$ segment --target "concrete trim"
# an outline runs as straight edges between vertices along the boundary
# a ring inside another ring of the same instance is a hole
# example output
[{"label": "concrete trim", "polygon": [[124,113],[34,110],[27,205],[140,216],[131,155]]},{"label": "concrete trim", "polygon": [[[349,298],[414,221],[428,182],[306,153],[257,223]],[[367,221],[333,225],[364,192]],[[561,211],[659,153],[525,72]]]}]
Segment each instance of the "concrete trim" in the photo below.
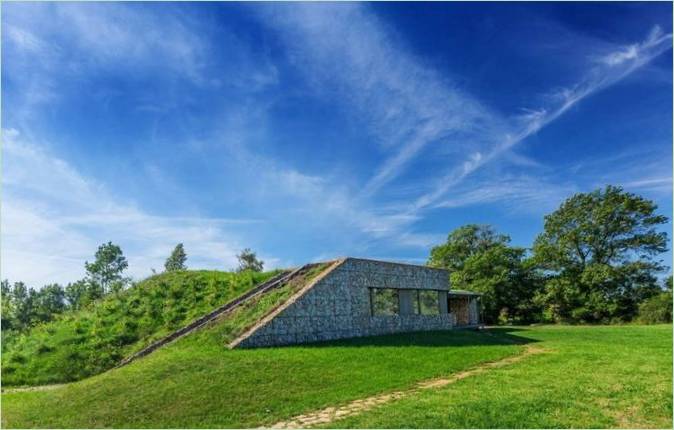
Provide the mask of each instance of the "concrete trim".
[{"label": "concrete trim", "polygon": [[445,272],[448,270],[446,269],[433,267],[425,265],[420,264],[416,264],[401,262],[380,260],[376,259],[369,258],[349,257],[344,257],[343,260],[352,260],[365,261],[369,261],[391,265],[400,266],[407,266],[432,270]]}]

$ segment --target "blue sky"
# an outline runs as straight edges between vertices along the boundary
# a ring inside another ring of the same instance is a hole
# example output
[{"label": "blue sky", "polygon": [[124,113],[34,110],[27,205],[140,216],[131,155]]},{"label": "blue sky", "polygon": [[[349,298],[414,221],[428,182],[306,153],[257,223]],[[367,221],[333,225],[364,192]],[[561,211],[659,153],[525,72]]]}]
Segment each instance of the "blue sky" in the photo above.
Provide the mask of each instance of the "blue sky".
[{"label": "blue sky", "polygon": [[347,255],[421,263],[427,258],[430,247],[443,241],[448,232],[466,223],[487,223],[510,235],[514,245],[529,246],[543,225],[543,217],[571,195],[613,183],[657,201],[661,214],[672,215],[672,3],[369,3],[191,3],[2,3],[2,277],[34,285],[77,280],[99,244],[109,240],[121,245],[130,262],[129,274],[139,279],[160,268],[176,242],[184,242],[190,268],[235,268],[237,251],[250,246],[273,268]]}]

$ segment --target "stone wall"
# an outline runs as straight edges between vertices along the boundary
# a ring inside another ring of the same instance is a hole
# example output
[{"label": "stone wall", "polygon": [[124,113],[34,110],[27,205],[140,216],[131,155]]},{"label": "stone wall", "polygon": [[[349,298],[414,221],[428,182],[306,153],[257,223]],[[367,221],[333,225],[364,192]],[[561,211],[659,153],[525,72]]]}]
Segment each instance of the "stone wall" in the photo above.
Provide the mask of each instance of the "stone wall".
[{"label": "stone wall", "polygon": [[[314,286],[300,296],[293,299],[272,318],[256,327],[253,332],[233,346],[254,347],[292,344],[355,337],[414,331],[451,329],[455,322],[454,314],[446,313],[446,293],[449,288],[448,271],[418,266],[351,258],[347,258],[325,276],[319,279]],[[369,288],[422,289],[437,290],[444,299],[444,313],[437,315],[407,315],[371,316]]]}]

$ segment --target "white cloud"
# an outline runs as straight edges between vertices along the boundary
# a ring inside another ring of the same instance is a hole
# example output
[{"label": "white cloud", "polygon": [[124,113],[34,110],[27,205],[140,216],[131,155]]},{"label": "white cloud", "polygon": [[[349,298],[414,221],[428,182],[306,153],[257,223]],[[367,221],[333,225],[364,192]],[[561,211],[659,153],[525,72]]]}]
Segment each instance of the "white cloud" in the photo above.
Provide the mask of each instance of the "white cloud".
[{"label": "white cloud", "polygon": [[[91,260],[98,245],[109,240],[121,245],[129,261],[129,273],[138,279],[150,274],[150,268],[162,269],[164,260],[178,241],[184,243],[189,257],[188,263],[191,267],[226,269],[236,267],[235,254],[244,247],[234,228],[243,223],[260,223],[262,220],[220,219],[189,217],[165,217],[152,215],[128,203],[118,201],[102,185],[82,176],[71,165],[47,152],[38,145],[26,141],[14,130],[3,130],[2,274],[2,278],[26,281],[29,285],[38,287],[50,282],[66,283],[82,277],[84,260]],[[278,259],[263,255],[269,268],[279,263]]]},{"label": "white cloud", "polygon": [[576,185],[569,183],[559,184],[541,175],[535,177],[527,175],[499,175],[498,179],[474,180],[469,185],[453,191],[451,196],[434,204],[433,208],[460,208],[483,204],[499,203],[500,207],[513,213],[523,213],[538,214],[556,209],[563,200],[569,197],[574,193],[579,191]]}]

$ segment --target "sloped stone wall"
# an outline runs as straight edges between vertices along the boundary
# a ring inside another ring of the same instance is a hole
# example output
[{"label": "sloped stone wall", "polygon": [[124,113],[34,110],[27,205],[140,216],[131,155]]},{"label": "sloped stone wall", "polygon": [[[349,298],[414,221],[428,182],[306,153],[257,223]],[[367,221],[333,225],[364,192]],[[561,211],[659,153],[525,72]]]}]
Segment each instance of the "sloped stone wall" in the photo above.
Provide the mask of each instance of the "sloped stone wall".
[{"label": "sloped stone wall", "polygon": [[449,289],[448,273],[444,270],[425,267],[351,258],[347,258],[326,276],[318,281],[311,289],[291,303],[271,320],[262,325],[249,336],[238,343],[239,347],[255,347],[292,344],[355,337],[415,331],[451,329],[455,322],[454,314],[446,313],[437,315],[407,315],[371,316],[369,288],[423,289],[436,290],[443,290],[442,294]]}]

